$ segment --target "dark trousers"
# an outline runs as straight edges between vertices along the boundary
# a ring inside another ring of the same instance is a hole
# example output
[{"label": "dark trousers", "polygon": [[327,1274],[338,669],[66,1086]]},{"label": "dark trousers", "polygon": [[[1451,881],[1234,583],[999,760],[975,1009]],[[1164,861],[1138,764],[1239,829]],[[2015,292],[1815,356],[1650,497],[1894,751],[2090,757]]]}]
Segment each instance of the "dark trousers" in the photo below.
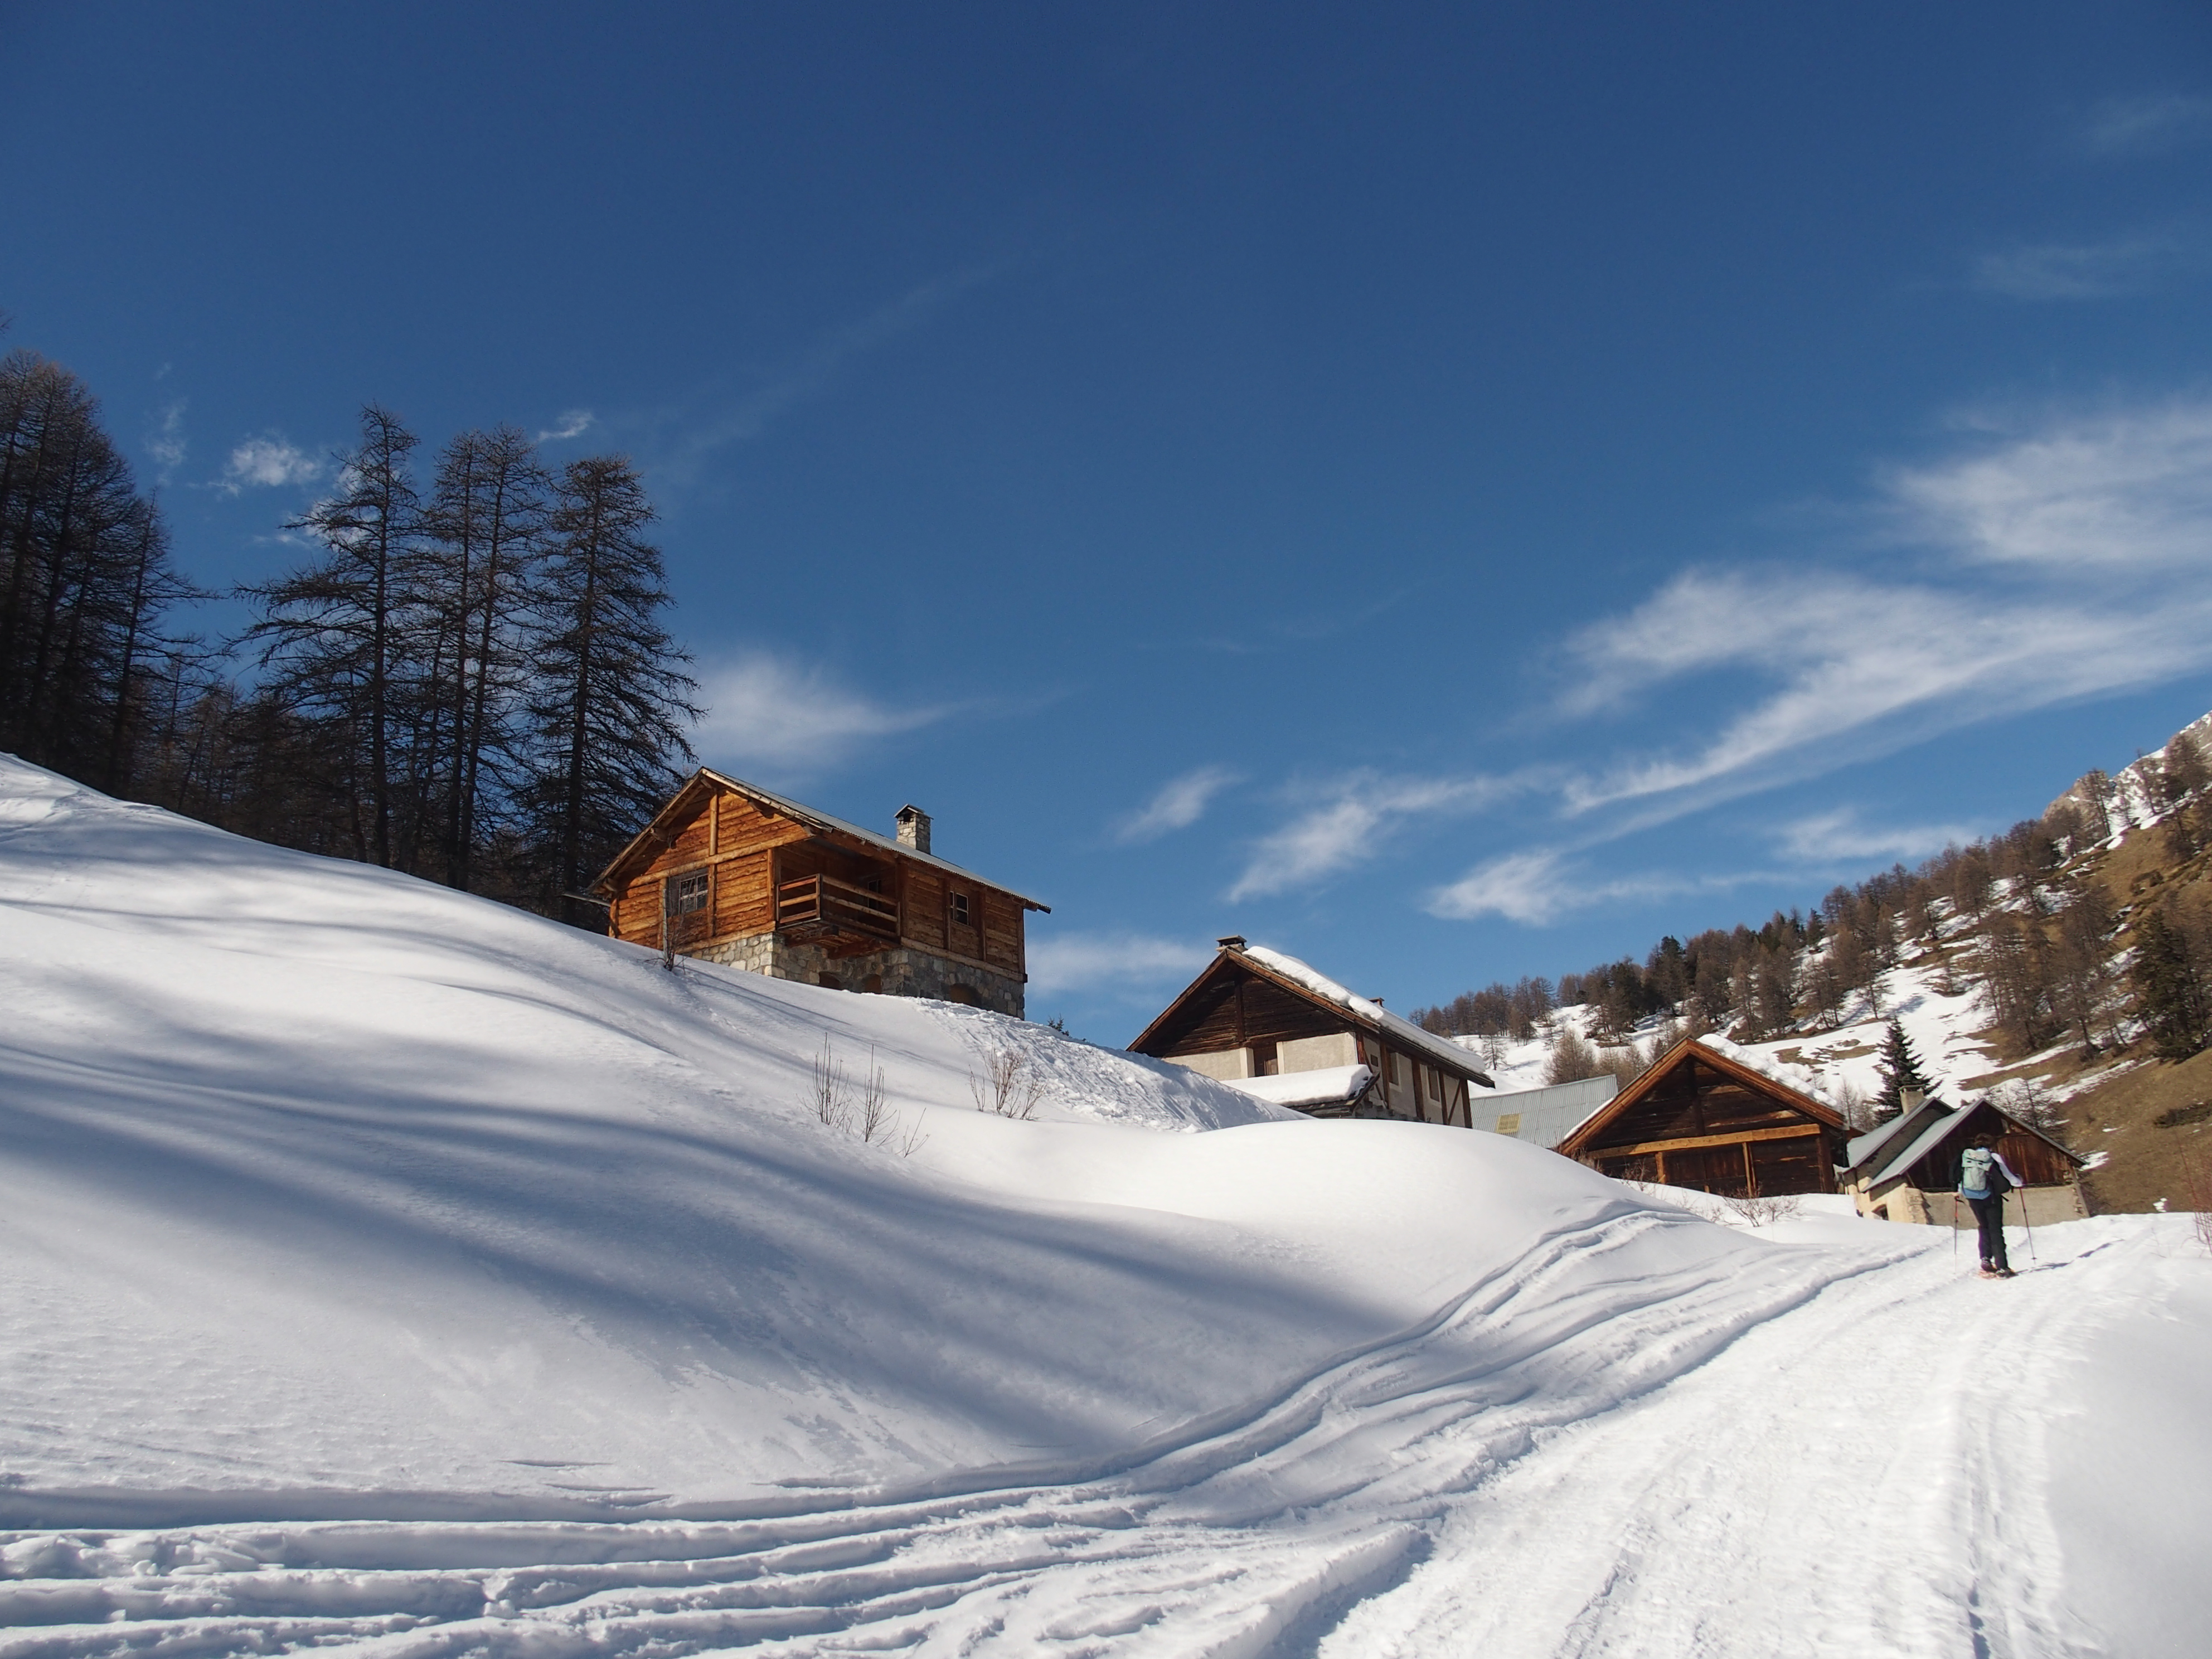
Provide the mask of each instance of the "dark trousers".
[{"label": "dark trousers", "polygon": [[1993,1194],[1983,1198],[1968,1197],[1965,1200],[1976,1216],[1979,1227],[1980,1257],[1984,1265],[2001,1269],[2008,1269],[2003,1223],[2002,1194]]}]

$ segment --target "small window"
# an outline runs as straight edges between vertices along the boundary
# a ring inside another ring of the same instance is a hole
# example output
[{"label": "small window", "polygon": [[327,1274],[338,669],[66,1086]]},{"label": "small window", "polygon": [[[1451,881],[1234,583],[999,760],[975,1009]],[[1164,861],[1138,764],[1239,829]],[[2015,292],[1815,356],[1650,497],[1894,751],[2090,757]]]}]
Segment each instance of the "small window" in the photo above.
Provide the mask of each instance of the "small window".
[{"label": "small window", "polygon": [[1389,1082],[1391,1086],[1397,1086],[1401,1081],[1401,1056],[1395,1051],[1389,1051],[1388,1060]]},{"label": "small window", "polygon": [[969,897],[966,893],[955,892],[951,895],[951,915],[953,921],[957,925],[964,927],[971,925]]},{"label": "small window", "polygon": [[979,999],[975,988],[961,984],[953,984],[947,988],[945,1000],[954,1004],[971,1006],[979,1005]]},{"label": "small window", "polygon": [[1430,1067],[1428,1073],[1429,1093],[1431,1099],[1441,1101],[1443,1094],[1443,1075],[1438,1068]]},{"label": "small window", "polygon": [[691,914],[705,909],[708,904],[709,878],[706,871],[671,877],[668,885],[668,903],[670,914],[678,915]]}]

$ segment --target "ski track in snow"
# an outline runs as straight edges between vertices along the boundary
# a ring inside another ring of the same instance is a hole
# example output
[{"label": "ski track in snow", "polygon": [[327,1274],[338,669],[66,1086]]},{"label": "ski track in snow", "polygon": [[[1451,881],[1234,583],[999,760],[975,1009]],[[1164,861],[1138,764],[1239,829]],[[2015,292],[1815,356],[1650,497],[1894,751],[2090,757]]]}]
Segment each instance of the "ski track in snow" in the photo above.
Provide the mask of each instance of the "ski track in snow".
[{"label": "ski track in snow", "polygon": [[1985,1284],[1915,1229],[1903,1250],[1839,1250],[1823,1273],[1805,1273],[1807,1252],[1777,1250],[1765,1273],[1688,1265],[1626,1319],[1590,1264],[1680,1223],[1648,1212],[1565,1234],[1421,1330],[1343,1360],[1249,1420],[1107,1477],[737,1522],[308,1523],[1,1534],[0,1659],[234,1655],[346,1644],[393,1659],[762,1651],[1253,1656],[1969,1654],[2039,1658],[2179,1650],[2109,1645],[2069,1606],[2069,1517],[2051,1504],[2047,1437],[2098,1350],[2142,1310],[2106,1293],[2124,1279],[2206,1274],[2130,1222],[2078,1224],[2039,1235],[2039,1261],[2008,1285]]},{"label": "ski track in snow", "polygon": [[[1833,1199],[1751,1237],[1507,1139],[1415,1126],[1297,1121],[1206,1080],[969,1011],[687,969],[418,883],[241,842],[0,760],[0,1659],[163,1659],[344,1648],[409,1658],[645,1659],[719,1650],[1171,1656],[1965,1654],[2047,1658],[2197,1652],[2212,1607],[2196,1564],[2212,1523],[2201,1395],[2212,1367],[2212,1270],[2184,1217],[2099,1218],[2039,1234],[2043,1261],[2006,1285],[1978,1283],[1940,1232],[1850,1220]],[[830,1031],[929,1137],[904,1158],[823,1125],[807,1106],[813,1058]],[[1019,1044],[1052,1084],[1040,1122],[972,1110],[972,1055]]]}]

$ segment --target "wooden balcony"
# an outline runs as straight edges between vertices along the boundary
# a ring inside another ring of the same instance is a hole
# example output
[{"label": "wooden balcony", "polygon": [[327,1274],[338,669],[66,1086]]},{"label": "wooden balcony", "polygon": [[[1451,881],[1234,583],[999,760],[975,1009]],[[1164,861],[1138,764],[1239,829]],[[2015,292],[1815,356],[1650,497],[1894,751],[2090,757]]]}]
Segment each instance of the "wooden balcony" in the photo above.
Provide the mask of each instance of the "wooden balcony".
[{"label": "wooden balcony", "polygon": [[897,906],[890,897],[826,876],[817,875],[781,884],[776,890],[776,933],[794,943],[823,945],[834,955],[850,955],[896,945],[899,936]]}]

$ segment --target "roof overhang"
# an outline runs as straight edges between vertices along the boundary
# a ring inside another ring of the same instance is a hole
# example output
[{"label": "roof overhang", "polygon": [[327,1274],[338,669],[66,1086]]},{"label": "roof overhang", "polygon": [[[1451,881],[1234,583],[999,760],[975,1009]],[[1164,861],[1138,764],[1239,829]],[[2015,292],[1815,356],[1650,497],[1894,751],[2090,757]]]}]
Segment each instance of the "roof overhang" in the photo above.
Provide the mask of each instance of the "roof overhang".
[{"label": "roof overhang", "polygon": [[1847,1132],[1844,1119],[1834,1108],[1691,1037],[1683,1038],[1602,1108],[1565,1138],[1556,1149],[1564,1156],[1577,1157],[1602,1130],[1646,1097],[1672,1072],[1692,1061],[1705,1064],[1747,1086],[1773,1097],[1840,1135]]},{"label": "roof overhang", "polygon": [[592,893],[605,892],[619,883],[634,863],[647,863],[675,839],[674,825],[688,819],[702,795],[732,793],[834,842],[858,842],[864,850],[888,854],[939,869],[1007,895],[1029,909],[1050,914],[1049,906],[946,860],[904,845],[893,839],[820,812],[758,787],[702,767],[686,780],[642,830],[618,853],[592,885]]},{"label": "roof overhang", "polygon": [[1240,970],[1272,985],[1380,1040],[1389,1039],[1402,1048],[1413,1047],[1440,1066],[1487,1088],[1495,1088],[1494,1082],[1455,1046],[1408,1027],[1425,1041],[1411,1042],[1405,1034],[1277,971],[1233,945],[1223,945],[1212,962],[1127,1046],[1130,1051],[1143,1052],[1146,1042],[1185,1005],[1227,969]]}]

